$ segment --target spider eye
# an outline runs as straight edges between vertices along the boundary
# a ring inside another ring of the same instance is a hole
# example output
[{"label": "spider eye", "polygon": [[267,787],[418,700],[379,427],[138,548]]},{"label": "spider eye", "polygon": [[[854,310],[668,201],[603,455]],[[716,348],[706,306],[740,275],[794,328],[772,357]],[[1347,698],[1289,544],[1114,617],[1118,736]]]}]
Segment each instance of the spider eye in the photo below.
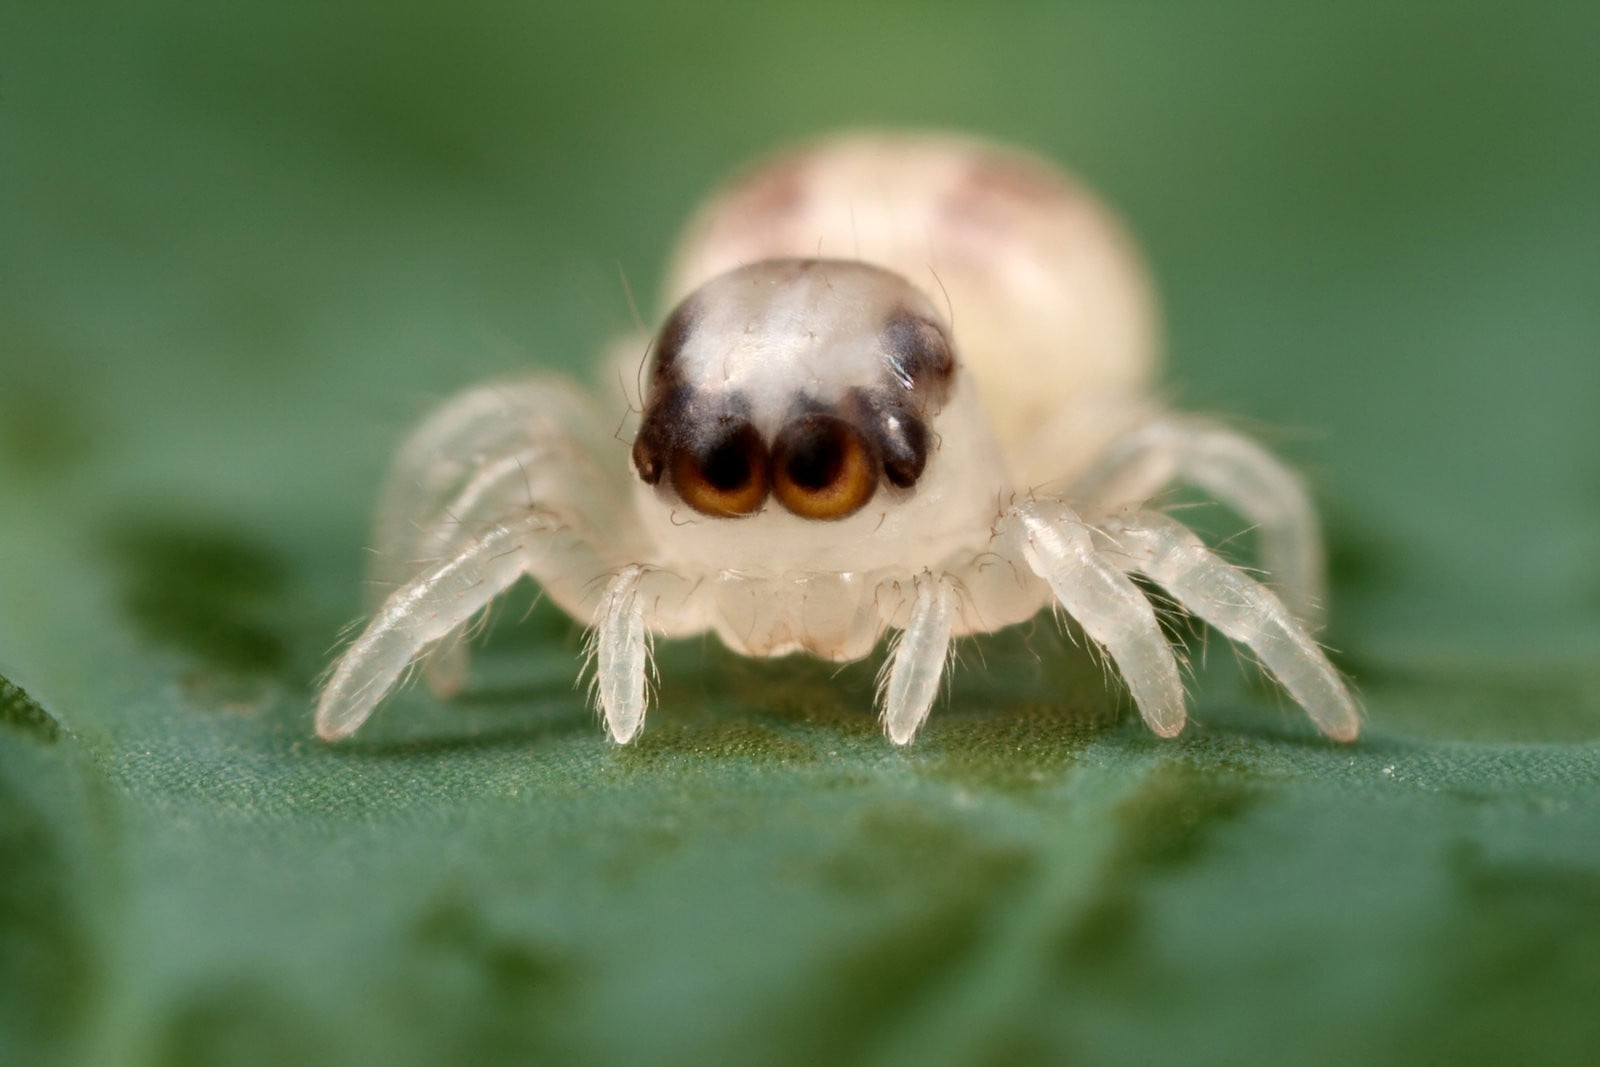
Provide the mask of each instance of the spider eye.
[{"label": "spider eye", "polygon": [[830,520],[841,519],[859,510],[873,496],[878,480],[877,460],[859,435],[847,422],[834,416],[814,413],[800,417],[785,427],[774,445],[774,490],[783,507],[803,518]]},{"label": "spider eye", "polygon": [[766,453],[760,437],[749,423],[738,423],[713,440],[709,447],[681,449],[674,459],[672,471],[673,485],[682,499],[697,512],[716,517],[736,517],[751,514],[761,507],[768,493]]}]

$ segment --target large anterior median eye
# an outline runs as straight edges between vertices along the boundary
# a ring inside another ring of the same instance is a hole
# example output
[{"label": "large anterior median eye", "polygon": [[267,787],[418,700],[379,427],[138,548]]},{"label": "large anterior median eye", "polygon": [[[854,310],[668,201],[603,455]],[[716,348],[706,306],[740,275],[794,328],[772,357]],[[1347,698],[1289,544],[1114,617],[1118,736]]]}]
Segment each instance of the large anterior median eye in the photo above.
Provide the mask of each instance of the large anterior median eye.
[{"label": "large anterior median eye", "polygon": [[672,484],[682,499],[697,512],[716,517],[736,517],[751,514],[762,506],[768,491],[766,451],[759,435],[749,423],[738,423],[714,439],[708,447],[680,449],[674,458],[672,468]]},{"label": "large anterior median eye", "polygon": [[789,423],[780,434],[773,449],[773,481],[775,494],[786,509],[801,517],[826,520],[841,519],[859,510],[874,495],[879,475],[876,458],[850,424],[832,415],[808,414]]}]

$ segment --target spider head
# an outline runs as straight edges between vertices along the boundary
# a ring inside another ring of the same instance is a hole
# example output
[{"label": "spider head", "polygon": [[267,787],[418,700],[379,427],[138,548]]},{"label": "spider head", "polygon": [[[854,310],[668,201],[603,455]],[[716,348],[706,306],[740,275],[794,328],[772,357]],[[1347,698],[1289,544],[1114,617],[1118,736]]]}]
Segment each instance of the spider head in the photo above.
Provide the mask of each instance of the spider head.
[{"label": "spider head", "polygon": [[[832,546],[859,541],[946,495],[942,488],[927,492],[942,468],[955,465],[940,456],[952,409],[971,407],[955,403],[958,367],[947,325],[925,295],[897,274],[859,262],[816,259],[774,259],[751,264],[716,277],[685,299],[669,317],[654,346],[642,423],[631,456],[650,506],[678,525],[741,526],[745,544],[756,529],[795,535],[826,555]],[[720,532],[706,541],[726,543]]]}]

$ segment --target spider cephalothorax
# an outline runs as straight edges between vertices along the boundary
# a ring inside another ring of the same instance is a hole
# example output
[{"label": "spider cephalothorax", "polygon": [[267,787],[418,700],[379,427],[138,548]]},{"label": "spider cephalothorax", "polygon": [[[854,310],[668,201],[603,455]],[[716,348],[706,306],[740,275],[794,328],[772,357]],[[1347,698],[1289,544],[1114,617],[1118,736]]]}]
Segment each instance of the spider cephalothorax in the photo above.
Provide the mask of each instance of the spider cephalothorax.
[{"label": "spider cephalothorax", "polygon": [[956,367],[948,332],[922,294],[890,272],[859,262],[776,258],[736,269],[712,280],[678,305],[654,344],[642,423],[631,454],[639,477],[708,516],[741,518],[758,512],[769,498],[800,517],[835,521],[855,513],[871,500],[880,485],[910,491],[926,467],[931,437],[929,423],[944,405]]}]

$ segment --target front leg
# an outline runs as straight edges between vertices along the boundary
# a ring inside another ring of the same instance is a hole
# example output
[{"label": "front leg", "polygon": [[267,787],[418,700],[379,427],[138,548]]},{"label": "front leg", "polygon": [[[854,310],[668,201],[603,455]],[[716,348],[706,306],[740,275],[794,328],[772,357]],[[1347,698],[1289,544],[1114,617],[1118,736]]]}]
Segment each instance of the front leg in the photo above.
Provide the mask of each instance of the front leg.
[{"label": "front leg", "polygon": [[607,584],[594,627],[590,630],[588,649],[594,671],[592,686],[593,694],[611,739],[618,744],[626,744],[633,740],[642,726],[649,699],[648,680],[652,649],[638,590],[646,569],[636,564],[624,568]]},{"label": "front leg", "polygon": [[450,558],[415,577],[393,593],[338,660],[318,698],[315,717],[317,735],[327,741],[350,735],[361,725],[417,658],[451,635],[524,575],[531,575],[548,588],[579,590],[606,569],[593,548],[552,512],[535,508],[492,526],[454,551]]},{"label": "front leg", "polygon": [[880,688],[881,717],[887,736],[895,745],[909,744],[929,714],[949,657],[956,600],[955,586],[947,576],[936,577],[926,572],[914,578],[915,599],[907,625],[897,638]]},{"label": "front leg", "polygon": [[[446,560],[499,518],[529,507],[560,508],[569,523],[578,524],[580,535],[597,540],[603,536],[595,524],[596,515],[612,529],[621,527],[615,517],[619,497],[604,480],[594,477],[594,461],[571,441],[543,441],[486,459],[429,526],[419,520],[408,532],[404,550],[413,561]],[[423,678],[434,694],[446,698],[455,696],[466,684],[470,660],[467,644],[469,624],[435,645],[422,659]],[[569,611],[583,591],[568,582],[546,589]],[[620,541],[613,551],[632,555],[632,547]],[[593,574],[579,575],[585,583]]]},{"label": "front leg", "polygon": [[[522,502],[580,511],[605,525],[624,488],[598,460],[616,447],[597,428],[613,425],[575,384],[557,376],[541,375],[477,386],[454,395],[431,412],[403,441],[380,493],[375,516],[369,578],[372,590],[386,592],[408,581],[476,532],[465,513],[477,509],[476,520],[498,518],[510,509],[494,502],[509,485]],[[491,504],[486,514],[477,506],[481,501]]]},{"label": "front leg", "polygon": [[[609,424],[580,390],[562,378],[543,376],[476,387],[455,396],[433,412],[402,445],[378,502],[368,586],[380,599],[454,555],[487,528],[522,509],[536,506],[562,512],[569,520],[584,524],[589,537],[612,536],[626,527],[619,515],[626,497],[622,485],[602,458],[617,446],[599,436],[594,427]],[[423,678],[436,696],[451,697],[462,689],[469,672],[465,628],[437,642],[421,659]],[[552,592],[571,611],[566,589]],[[633,551],[618,543],[625,556]]]}]

